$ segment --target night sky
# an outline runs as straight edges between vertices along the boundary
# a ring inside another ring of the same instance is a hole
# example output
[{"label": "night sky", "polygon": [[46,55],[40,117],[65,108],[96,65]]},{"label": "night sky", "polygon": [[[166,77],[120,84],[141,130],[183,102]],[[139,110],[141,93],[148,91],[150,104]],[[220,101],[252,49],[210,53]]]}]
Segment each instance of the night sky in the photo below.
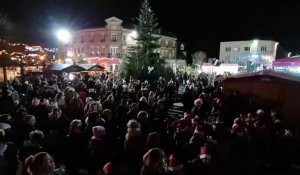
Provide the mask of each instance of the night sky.
[{"label": "night sky", "polygon": [[[188,51],[192,53],[197,50],[203,50],[208,53],[208,57],[217,57],[219,53],[219,41],[262,39],[270,39],[278,41],[283,49],[296,53],[300,53],[300,1],[296,0],[286,0],[278,2],[263,0],[230,1],[204,0],[149,0],[158,20],[160,29],[171,32],[178,37],[178,41],[186,43]],[[74,30],[91,27],[103,26],[106,18],[114,16],[128,22],[136,22],[135,18],[138,16],[141,0],[18,0],[1,1],[0,11],[6,13],[14,25],[14,39],[25,42],[45,46],[54,46],[57,42],[53,32],[61,26],[66,26]]]}]

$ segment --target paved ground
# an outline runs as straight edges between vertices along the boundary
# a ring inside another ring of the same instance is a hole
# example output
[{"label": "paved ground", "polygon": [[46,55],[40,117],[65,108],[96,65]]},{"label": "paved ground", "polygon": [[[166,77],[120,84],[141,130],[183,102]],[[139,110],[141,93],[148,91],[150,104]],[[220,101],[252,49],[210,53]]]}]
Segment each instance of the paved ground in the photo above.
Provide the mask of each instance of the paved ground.
[{"label": "paved ground", "polygon": [[181,100],[184,88],[185,87],[181,86],[180,85],[177,97],[177,99],[173,105],[171,109],[170,108],[168,112],[169,116],[169,117],[176,118],[181,118],[183,115],[183,105]]}]

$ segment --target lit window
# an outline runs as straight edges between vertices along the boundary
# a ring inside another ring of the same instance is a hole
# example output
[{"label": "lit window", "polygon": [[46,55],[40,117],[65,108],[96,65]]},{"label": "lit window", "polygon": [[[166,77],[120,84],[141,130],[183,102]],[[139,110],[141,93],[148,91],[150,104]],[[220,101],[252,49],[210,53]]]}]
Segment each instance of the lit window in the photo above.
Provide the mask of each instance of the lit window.
[{"label": "lit window", "polygon": [[112,54],[116,54],[117,52],[117,47],[111,47],[110,50],[111,55]]},{"label": "lit window", "polygon": [[261,51],[267,51],[267,47],[266,46],[262,46],[261,49]]},{"label": "lit window", "polygon": [[90,42],[94,42],[94,35],[91,35],[90,38]]},{"label": "lit window", "polygon": [[226,52],[230,52],[231,51],[231,47],[226,47],[225,50]]},{"label": "lit window", "polygon": [[244,51],[250,51],[250,47],[248,46],[246,47],[244,47]]},{"label": "lit window", "polygon": [[117,36],[116,35],[112,35],[111,38],[111,39],[113,42],[117,41]]},{"label": "lit window", "polygon": [[238,47],[233,49],[235,50],[233,51],[240,51],[240,48]]}]

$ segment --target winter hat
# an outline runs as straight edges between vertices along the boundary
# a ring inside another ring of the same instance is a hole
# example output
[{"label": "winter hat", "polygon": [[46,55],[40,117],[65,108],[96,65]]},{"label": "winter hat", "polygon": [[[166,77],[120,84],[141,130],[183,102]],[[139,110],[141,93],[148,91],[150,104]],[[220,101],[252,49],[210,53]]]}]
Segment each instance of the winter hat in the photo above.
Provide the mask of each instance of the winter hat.
[{"label": "winter hat", "polygon": [[206,159],[204,158],[211,159],[211,155],[209,154],[208,147],[206,146],[202,146],[200,150],[200,159]]},{"label": "winter hat", "polygon": [[174,171],[178,171],[182,169],[183,167],[183,165],[181,161],[177,159],[175,155],[173,154],[169,157],[168,162],[168,170],[173,172]]},{"label": "winter hat", "polygon": [[202,105],[203,104],[203,100],[200,98],[199,98],[195,100],[194,103],[195,106],[198,104]]},{"label": "winter hat", "polygon": [[103,174],[106,175],[111,175],[113,171],[112,169],[113,167],[112,168],[112,164],[113,163],[109,162],[105,164],[103,168]]},{"label": "winter hat", "polygon": [[264,115],[264,110],[260,109],[258,109],[256,113],[258,115],[260,115],[258,116]]},{"label": "winter hat", "polygon": [[91,97],[86,97],[85,101],[86,103],[86,104],[93,100]]},{"label": "winter hat", "polygon": [[101,138],[105,136],[105,128],[102,126],[94,126],[92,129],[93,135],[97,138]]},{"label": "winter hat", "polygon": [[241,121],[240,118],[235,118],[234,120],[234,124],[240,124]]}]

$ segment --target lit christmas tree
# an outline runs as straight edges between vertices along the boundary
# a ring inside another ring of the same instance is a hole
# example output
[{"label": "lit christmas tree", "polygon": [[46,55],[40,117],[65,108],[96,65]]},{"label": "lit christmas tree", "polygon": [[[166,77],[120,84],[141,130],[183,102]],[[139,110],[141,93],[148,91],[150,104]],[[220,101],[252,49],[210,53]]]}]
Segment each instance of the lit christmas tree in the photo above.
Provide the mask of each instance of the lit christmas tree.
[{"label": "lit christmas tree", "polygon": [[158,42],[160,38],[159,38],[158,34],[160,34],[160,30],[158,28],[157,17],[156,19],[148,1],[149,0],[144,0],[141,6],[139,17],[137,18],[138,22],[138,25],[136,25],[137,35],[136,42],[137,40],[137,46],[132,48],[128,51],[129,55],[123,62],[121,70],[121,75],[127,78],[131,76],[136,79],[152,81],[156,80],[158,77],[163,75],[165,71],[165,62],[156,51],[160,46]]}]

